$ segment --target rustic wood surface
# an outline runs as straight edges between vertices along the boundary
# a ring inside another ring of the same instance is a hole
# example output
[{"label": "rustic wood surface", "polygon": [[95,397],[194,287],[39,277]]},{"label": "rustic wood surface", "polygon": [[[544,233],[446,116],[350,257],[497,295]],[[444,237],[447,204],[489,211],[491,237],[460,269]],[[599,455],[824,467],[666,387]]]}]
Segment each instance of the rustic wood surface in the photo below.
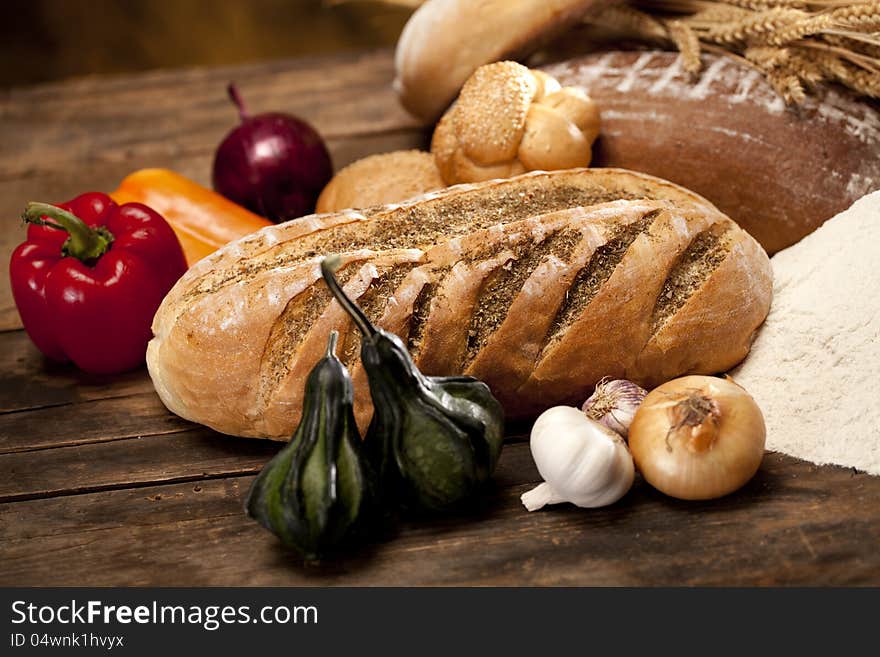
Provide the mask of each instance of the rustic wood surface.
[{"label": "rustic wood surface", "polygon": [[[144,369],[114,377],[93,377],[44,360],[24,335],[4,276],[0,298],[0,585],[715,585],[880,584],[880,479],[838,467],[817,467],[779,454],[768,454],[756,478],[736,494],[712,503],[684,503],[662,496],[640,480],[621,502],[607,509],[585,510],[564,506],[528,514],[518,497],[539,479],[523,435],[511,434],[491,489],[472,514],[425,521],[406,520],[391,534],[352,557],[319,566],[302,564],[242,513],[243,498],[254,475],[278,448],[277,444],[226,437],[177,418],[163,409]],[[401,111],[391,91],[391,54],[379,52],[221,69],[180,71],[73,81],[5,92],[0,99],[0,251],[5,262],[25,232],[16,217],[27,200],[61,201],[89,189],[112,190],[127,173],[148,166],[168,167],[207,185],[213,149],[237,118],[224,93],[227,80],[236,79],[254,111],[283,109],[308,118],[327,138],[337,167],[370,153],[425,145],[430,132]]]}]

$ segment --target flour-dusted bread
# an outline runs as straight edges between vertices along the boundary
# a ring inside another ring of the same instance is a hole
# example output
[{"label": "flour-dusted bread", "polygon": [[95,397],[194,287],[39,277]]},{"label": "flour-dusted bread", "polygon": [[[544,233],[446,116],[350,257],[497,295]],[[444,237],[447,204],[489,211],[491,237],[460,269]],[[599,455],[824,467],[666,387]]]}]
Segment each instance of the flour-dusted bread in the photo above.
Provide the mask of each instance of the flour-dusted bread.
[{"label": "flour-dusted bread", "polygon": [[580,401],[601,376],[628,376],[649,386],[684,373],[722,371],[742,360],[770,305],[770,283],[768,257],[753,239],[701,197],[659,179],[623,170],[584,169],[526,174],[515,178],[453,187],[396,206],[303,218],[268,228],[223,249],[192,268],[171,291],[156,315],[146,361],[162,401],[175,413],[229,434],[287,439],[298,422],[305,375],[323,354],[329,330],[340,331],[340,356],[353,371],[358,419],[363,424],[371,411],[366,379],[358,360],[359,336],[320,278],[319,261],[328,253],[342,253],[341,283],[374,322],[404,338],[420,369],[429,374],[470,373],[487,381],[511,417],[527,417],[553,404]]},{"label": "flour-dusted bread", "polygon": [[616,166],[643,171],[676,182],[705,196],[755,237],[771,254],[797,241],[866,193],[880,188],[880,112],[877,105],[841,88],[818,87],[801,106],[789,108],[758,72],[727,57],[704,55],[704,71],[692,81],[677,63],[676,53],[655,52],[609,52],[584,56],[541,67],[564,85],[581,86],[599,106],[602,117],[601,132],[593,147],[593,165]]}]

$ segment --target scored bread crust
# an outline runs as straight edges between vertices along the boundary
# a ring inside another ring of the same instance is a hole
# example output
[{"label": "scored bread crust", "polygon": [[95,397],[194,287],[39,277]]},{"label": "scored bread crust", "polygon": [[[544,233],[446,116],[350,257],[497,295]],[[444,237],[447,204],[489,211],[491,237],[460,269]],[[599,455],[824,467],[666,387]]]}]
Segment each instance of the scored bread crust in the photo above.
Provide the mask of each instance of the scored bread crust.
[{"label": "scored bread crust", "polygon": [[[395,230],[395,225],[413,209],[421,208],[434,209],[436,215],[440,215],[457,201],[474,200],[468,219],[474,218],[484,223],[497,218],[488,214],[498,211],[501,196],[515,193],[536,196],[539,204],[545,197],[564,196],[557,203],[563,203],[576,192],[577,196],[568,206],[558,205],[553,208],[589,205],[620,199],[661,198],[701,207],[707,212],[718,212],[717,208],[703,197],[683,187],[654,176],[626,169],[608,167],[551,171],[537,171],[510,178],[450,186],[400,203],[361,209],[349,209],[334,213],[310,215],[267,227],[231,243],[200,260],[188,270],[182,280],[186,282],[186,294],[212,288],[218,279],[234,280],[252,270],[290,261],[293,254],[314,251],[311,240],[319,233],[351,230],[363,235],[377,224],[385,224],[390,231]],[[172,289],[166,299],[169,306],[184,291],[182,285],[177,289]],[[429,239],[424,241],[425,246],[436,243]],[[480,203],[489,209],[481,213]],[[281,255],[273,260],[280,250]]]},{"label": "scored bread crust", "polygon": [[[320,279],[319,261],[329,251],[342,252],[342,285],[378,325],[401,336],[426,375],[469,373],[487,381],[510,417],[527,417],[550,405],[581,400],[602,375],[627,376],[648,384],[690,372],[717,372],[732,366],[746,354],[753,334],[770,307],[770,274],[768,257],[752,238],[699,196],[658,179],[622,170],[572,170],[534,173],[508,180],[454,187],[398,205],[356,213],[310,217],[267,228],[219,251],[188,272],[168,295],[156,315],[146,360],[158,393],[170,411],[232,435],[288,439],[298,422],[305,376],[324,353],[329,330],[340,331],[339,355],[352,371],[358,421],[363,429],[371,411],[365,375],[357,357],[359,337]],[[666,285],[682,305],[652,327],[652,319],[667,308],[661,297]],[[690,262],[706,255],[691,245],[709,230],[707,266],[694,272]]]}]

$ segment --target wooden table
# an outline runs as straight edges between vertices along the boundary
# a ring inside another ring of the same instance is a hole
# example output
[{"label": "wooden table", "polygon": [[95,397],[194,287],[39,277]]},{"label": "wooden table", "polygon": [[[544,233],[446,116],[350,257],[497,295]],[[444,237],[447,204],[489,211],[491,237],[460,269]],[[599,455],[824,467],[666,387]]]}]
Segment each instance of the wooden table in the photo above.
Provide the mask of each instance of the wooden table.
[{"label": "wooden table", "polygon": [[[492,489],[472,514],[401,525],[396,535],[344,561],[307,567],[281,549],[272,536],[243,515],[243,498],[255,474],[278,448],[278,444],[223,436],[173,416],[161,404],[144,369],[116,377],[92,377],[44,360],[23,332],[4,275],[0,299],[0,585],[763,585],[880,583],[880,480],[848,469],[816,466],[777,454],[768,454],[758,475],[740,492],[712,503],[685,503],[666,498],[639,480],[622,502],[599,511],[563,506],[529,514],[518,497],[538,480],[524,435],[512,435],[503,453]],[[426,145],[430,131],[403,113],[390,89],[392,54],[383,52],[287,61],[228,69],[176,71],[112,78],[90,78],[5,92],[0,100],[0,246],[4,263],[25,232],[17,218],[27,200],[60,201],[87,190],[112,190],[127,173],[143,167],[168,167],[208,185],[213,150],[237,118],[225,95],[225,83],[235,78],[254,110],[284,110],[306,117],[327,137],[337,168],[367,154]]]}]

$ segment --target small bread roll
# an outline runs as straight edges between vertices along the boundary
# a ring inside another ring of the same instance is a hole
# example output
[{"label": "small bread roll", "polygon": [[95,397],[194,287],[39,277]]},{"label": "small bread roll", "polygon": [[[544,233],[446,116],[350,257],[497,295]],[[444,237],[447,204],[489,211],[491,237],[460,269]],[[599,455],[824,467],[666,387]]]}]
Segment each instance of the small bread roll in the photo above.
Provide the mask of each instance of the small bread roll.
[{"label": "small bread roll", "polygon": [[446,186],[437,169],[432,154],[423,151],[409,150],[373,155],[357,161],[340,170],[325,187],[317,200],[316,213],[336,212],[343,209],[369,207],[402,201]]},{"label": "small bread roll", "polygon": [[591,144],[599,133],[599,110],[582,89],[560,86],[556,79],[540,71],[533,71],[515,62],[505,61],[482,66],[467,80],[455,104],[443,115],[434,132],[431,146],[438,170],[448,185],[510,177],[531,170],[550,170],[586,167],[591,161]]}]

